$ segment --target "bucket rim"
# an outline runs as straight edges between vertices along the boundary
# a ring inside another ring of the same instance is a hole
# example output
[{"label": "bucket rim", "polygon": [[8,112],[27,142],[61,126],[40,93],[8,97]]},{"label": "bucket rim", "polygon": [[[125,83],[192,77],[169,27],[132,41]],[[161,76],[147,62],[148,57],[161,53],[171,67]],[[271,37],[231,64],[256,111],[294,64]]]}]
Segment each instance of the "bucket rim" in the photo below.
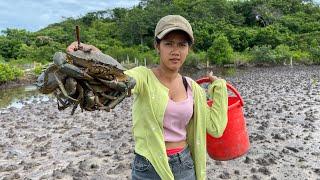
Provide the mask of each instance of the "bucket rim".
[{"label": "bucket rim", "polygon": [[[239,103],[239,105],[243,107],[244,106],[244,102],[243,99],[235,87],[233,87],[228,81],[226,84],[228,90],[232,91],[236,96],[234,97],[237,97],[239,100],[239,102],[234,103],[235,104],[231,105],[232,109],[235,105],[236,107],[238,104]],[[199,84],[205,83],[209,83],[212,81],[208,78],[210,77],[205,77],[201,78],[195,81]],[[229,110],[229,105],[228,108]],[[211,99],[210,101],[212,101]]]}]

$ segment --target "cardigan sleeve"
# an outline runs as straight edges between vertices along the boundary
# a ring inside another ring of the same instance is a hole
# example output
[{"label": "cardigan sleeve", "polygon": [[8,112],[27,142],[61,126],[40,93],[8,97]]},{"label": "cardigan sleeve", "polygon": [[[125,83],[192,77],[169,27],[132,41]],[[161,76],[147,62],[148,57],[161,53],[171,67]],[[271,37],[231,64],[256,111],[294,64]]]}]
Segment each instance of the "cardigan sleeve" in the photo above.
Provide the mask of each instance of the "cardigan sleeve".
[{"label": "cardigan sleeve", "polygon": [[142,76],[143,72],[142,74],[143,69],[140,67],[136,67],[129,70],[126,70],[124,73],[129,76],[133,78],[136,82],[136,83],[133,89],[132,88],[132,93],[137,95],[138,94],[139,94],[141,89],[142,83]]},{"label": "cardigan sleeve", "polygon": [[210,85],[208,89],[208,93],[210,97],[213,101],[213,105],[210,107],[208,107],[206,122],[207,132],[214,137],[221,137],[225,129],[227,124],[228,98],[226,83],[226,81],[222,79],[217,79],[219,80],[216,80]]}]

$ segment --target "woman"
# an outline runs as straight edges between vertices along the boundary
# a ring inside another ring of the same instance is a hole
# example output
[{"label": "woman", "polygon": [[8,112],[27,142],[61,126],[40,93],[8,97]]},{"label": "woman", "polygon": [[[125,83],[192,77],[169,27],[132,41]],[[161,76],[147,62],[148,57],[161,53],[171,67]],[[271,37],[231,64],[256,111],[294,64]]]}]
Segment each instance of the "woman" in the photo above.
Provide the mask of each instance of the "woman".
[{"label": "woman", "polygon": [[[225,129],[227,122],[227,93],[225,80],[219,79],[215,76],[209,75],[209,77],[212,81],[208,93],[214,99],[214,104],[211,108],[206,105],[206,95],[202,88],[192,79],[184,77],[178,72],[186,59],[194,40],[192,28],[188,21],[184,17],[177,15],[169,15],[160,19],[155,30],[155,47],[160,57],[160,62],[158,66],[152,69],[144,67],[137,67],[124,72],[136,80],[136,84],[133,90],[135,97],[133,105],[133,134],[135,142],[135,158],[132,167],[132,179],[162,179],[166,180],[173,179],[205,179],[206,171],[206,131],[215,137],[220,137]],[[83,45],[83,50],[99,51],[96,47],[89,45]],[[67,50],[72,52],[76,47],[76,42],[69,46]]]}]

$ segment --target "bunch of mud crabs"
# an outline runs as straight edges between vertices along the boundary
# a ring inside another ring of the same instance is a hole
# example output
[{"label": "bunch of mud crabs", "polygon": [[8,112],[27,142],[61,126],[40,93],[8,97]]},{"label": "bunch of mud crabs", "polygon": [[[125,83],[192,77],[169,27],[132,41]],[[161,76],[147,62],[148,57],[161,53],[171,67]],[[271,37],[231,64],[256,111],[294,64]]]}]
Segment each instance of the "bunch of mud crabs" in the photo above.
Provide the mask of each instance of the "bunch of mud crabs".
[{"label": "bunch of mud crabs", "polygon": [[38,78],[36,84],[40,92],[44,94],[54,94],[57,99],[58,109],[63,110],[71,106],[72,106],[71,114],[73,114],[79,105],[82,110],[92,111],[97,110],[103,110],[110,111],[126,97],[131,95],[131,89],[134,87],[135,83],[134,79],[124,74],[125,68],[117,61],[111,57],[100,52],[87,52],[79,50],[72,52],[56,52],[53,57],[53,61],[41,74]]}]

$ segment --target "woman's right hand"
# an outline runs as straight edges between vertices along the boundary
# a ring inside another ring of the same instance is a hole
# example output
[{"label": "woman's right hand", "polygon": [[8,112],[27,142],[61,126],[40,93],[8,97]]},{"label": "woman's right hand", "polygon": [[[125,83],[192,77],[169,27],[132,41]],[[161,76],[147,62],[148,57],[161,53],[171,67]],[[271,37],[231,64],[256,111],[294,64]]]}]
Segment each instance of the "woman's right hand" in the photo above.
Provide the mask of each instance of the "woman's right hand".
[{"label": "woman's right hand", "polygon": [[69,52],[73,52],[79,50],[81,50],[85,52],[101,52],[98,48],[92,45],[81,43],[80,42],[80,47],[78,46],[78,42],[76,41],[72,43],[67,47],[66,51]]}]

